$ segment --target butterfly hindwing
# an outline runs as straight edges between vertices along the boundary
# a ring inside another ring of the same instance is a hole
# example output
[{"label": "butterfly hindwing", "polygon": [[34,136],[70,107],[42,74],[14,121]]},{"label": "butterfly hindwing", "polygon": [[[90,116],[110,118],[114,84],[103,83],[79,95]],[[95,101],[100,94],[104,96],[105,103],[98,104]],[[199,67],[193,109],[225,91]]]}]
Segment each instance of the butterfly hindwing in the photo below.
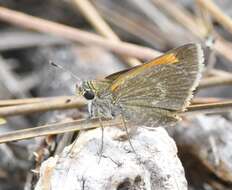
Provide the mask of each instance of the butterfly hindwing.
[{"label": "butterfly hindwing", "polygon": [[150,127],[165,126],[174,124],[178,119],[178,118],[174,112],[167,110],[159,108],[150,107],[134,106],[130,106],[124,105],[124,107],[122,107],[122,113],[125,118],[130,121],[139,125],[149,126]]}]

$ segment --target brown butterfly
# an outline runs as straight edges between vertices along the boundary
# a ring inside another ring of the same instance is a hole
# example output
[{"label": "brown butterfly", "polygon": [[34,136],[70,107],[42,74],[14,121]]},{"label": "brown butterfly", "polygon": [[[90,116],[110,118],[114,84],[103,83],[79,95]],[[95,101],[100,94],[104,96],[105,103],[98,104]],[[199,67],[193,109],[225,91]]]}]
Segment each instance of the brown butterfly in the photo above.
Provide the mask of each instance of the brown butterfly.
[{"label": "brown butterfly", "polygon": [[92,117],[111,118],[120,115],[124,117],[126,121],[131,121],[137,124],[153,127],[164,125],[175,122],[178,118],[177,115],[185,110],[191,100],[193,92],[198,85],[203,67],[203,52],[201,46],[198,44],[188,44],[175,49],[174,49],[155,59],[142,65],[118,72],[108,76],[104,80],[98,81],[94,80],[81,82],[77,85],[77,93],[84,96],[89,102],[89,111]]}]

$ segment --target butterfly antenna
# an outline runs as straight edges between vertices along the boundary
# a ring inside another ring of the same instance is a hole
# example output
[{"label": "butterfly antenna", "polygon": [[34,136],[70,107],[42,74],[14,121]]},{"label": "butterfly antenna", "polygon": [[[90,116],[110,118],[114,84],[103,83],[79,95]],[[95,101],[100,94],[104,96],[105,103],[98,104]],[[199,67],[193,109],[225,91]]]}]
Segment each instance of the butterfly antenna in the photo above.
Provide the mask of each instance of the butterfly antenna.
[{"label": "butterfly antenna", "polygon": [[81,79],[76,75],[69,70],[58,64],[57,64],[52,61],[50,61],[49,64],[64,71],[68,73],[74,78],[78,81],[78,87],[81,82]]}]

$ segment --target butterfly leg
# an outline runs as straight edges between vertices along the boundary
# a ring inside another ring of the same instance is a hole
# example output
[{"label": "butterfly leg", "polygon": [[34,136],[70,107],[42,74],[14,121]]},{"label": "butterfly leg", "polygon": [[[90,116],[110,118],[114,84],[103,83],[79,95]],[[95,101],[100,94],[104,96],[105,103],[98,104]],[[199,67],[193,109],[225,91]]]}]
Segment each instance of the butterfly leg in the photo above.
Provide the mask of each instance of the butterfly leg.
[{"label": "butterfly leg", "polygon": [[103,154],[104,142],[104,127],[102,123],[102,119],[103,118],[99,117],[99,122],[101,129],[101,133],[102,131],[101,136],[101,144],[99,152],[99,161],[98,162],[100,163],[101,158]]},{"label": "butterfly leg", "polygon": [[123,115],[121,113],[121,117],[123,122],[123,126],[127,135],[129,144],[130,144],[132,150],[136,155],[137,157],[137,154],[132,144],[130,136],[128,129],[126,125],[126,121]]}]

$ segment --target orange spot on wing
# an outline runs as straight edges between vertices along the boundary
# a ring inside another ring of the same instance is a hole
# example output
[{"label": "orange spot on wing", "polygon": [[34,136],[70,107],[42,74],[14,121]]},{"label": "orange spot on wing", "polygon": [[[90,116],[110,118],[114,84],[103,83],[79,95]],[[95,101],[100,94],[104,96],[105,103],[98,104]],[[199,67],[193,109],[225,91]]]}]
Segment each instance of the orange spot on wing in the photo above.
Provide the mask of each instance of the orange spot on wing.
[{"label": "orange spot on wing", "polygon": [[168,54],[164,54],[164,55],[157,58],[149,62],[144,64],[145,65],[138,66],[137,68],[129,70],[128,72],[124,73],[114,81],[115,82],[111,85],[111,89],[112,93],[114,91],[127,80],[134,77],[146,69],[152,68],[153,67],[157,65],[164,64],[171,64],[178,63],[179,61],[179,60],[174,53],[170,53]]},{"label": "orange spot on wing", "polygon": [[143,66],[148,66],[150,67],[155,65],[164,64],[170,64],[177,63],[179,61],[175,54],[172,53],[168,54],[167,54],[156,59],[155,59],[148,63]]}]

